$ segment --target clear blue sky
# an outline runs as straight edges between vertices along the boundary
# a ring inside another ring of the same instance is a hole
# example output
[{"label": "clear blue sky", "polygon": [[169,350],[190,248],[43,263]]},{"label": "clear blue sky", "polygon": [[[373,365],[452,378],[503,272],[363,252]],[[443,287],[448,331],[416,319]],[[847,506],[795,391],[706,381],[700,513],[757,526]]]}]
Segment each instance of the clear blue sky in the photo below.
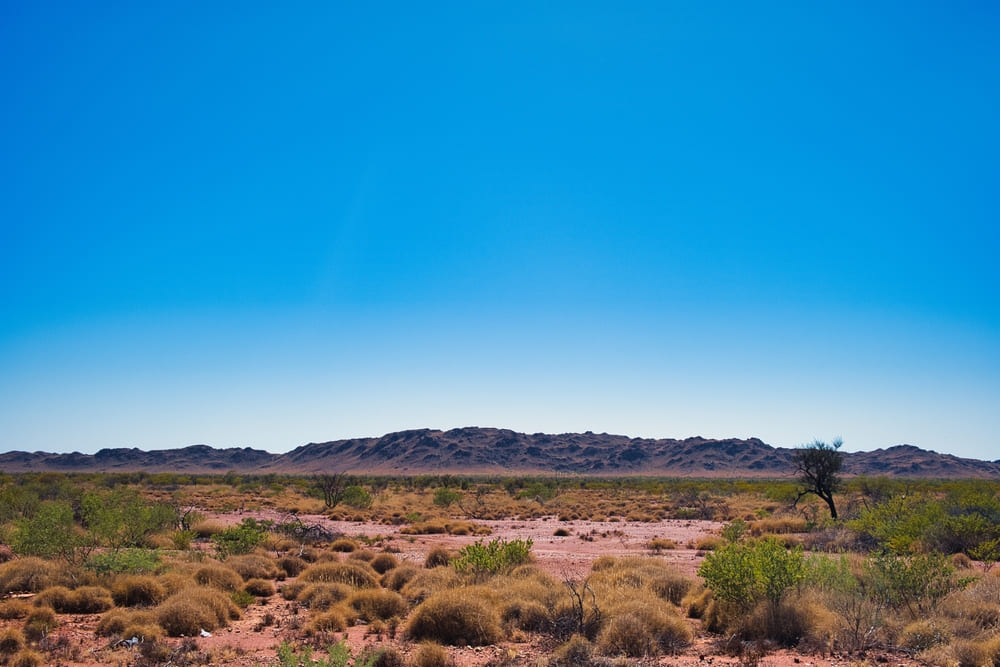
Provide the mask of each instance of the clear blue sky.
[{"label": "clear blue sky", "polygon": [[995,460],[1000,429],[1000,10],[991,2],[645,2],[266,3],[262,2],[58,3],[12,0],[0,6],[0,450],[93,451],[103,447],[250,446],[282,452],[300,444],[419,427],[495,426],[530,432],[603,431],[638,436],[758,437],[780,447],[841,436],[850,451],[902,444]]}]

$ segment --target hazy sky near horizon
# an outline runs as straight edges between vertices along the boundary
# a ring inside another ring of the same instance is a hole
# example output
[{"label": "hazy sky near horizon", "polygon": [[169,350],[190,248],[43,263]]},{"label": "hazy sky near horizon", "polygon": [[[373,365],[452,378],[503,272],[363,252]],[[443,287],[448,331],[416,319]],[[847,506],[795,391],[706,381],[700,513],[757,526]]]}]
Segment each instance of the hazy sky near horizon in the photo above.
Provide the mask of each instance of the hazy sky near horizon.
[{"label": "hazy sky near horizon", "polygon": [[42,2],[0,3],[0,450],[93,451],[105,447],[250,446],[278,452],[306,443],[423,427],[494,426],[529,432],[596,431],[655,437],[758,437],[779,447],[841,437],[852,452],[905,443],[958,455],[997,459],[1000,413],[1000,10],[990,2],[643,2],[304,3],[220,2]]}]

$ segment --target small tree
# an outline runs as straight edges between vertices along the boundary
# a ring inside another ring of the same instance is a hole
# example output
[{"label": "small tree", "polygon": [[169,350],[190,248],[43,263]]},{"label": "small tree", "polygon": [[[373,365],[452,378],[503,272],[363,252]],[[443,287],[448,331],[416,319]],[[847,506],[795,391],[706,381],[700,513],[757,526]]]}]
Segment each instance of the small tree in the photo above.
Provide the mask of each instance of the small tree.
[{"label": "small tree", "polygon": [[799,491],[795,501],[796,503],[804,496],[810,494],[816,495],[827,503],[832,519],[836,520],[838,516],[834,499],[834,493],[839,491],[840,485],[839,473],[843,464],[843,455],[839,450],[843,443],[839,438],[829,444],[819,441],[797,448],[793,455],[793,462],[803,488]]},{"label": "small tree", "polygon": [[330,473],[319,475],[316,479],[316,487],[322,494],[326,507],[333,508],[340,503],[348,486],[348,479],[346,473]]}]

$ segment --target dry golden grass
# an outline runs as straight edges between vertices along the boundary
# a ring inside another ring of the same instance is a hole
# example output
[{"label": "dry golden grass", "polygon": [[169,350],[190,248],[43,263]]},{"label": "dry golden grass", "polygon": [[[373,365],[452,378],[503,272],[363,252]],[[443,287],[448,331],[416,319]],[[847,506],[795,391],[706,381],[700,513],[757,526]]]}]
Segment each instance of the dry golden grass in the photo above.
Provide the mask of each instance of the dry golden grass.
[{"label": "dry golden grass", "polygon": [[386,590],[374,590],[370,589],[354,592],[346,601],[347,605],[355,611],[360,619],[370,623],[377,620],[386,620],[396,617],[401,618],[405,616],[409,609],[408,605],[402,596],[395,592]]},{"label": "dry golden grass", "polygon": [[166,598],[168,593],[166,588],[157,577],[146,575],[124,575],[115,579],[112,585],[111,592],[112,599],[116,605],[129,607],[138,606],[150,606],[158,604]]},{"label": "dry golden grass", "polygon": [[22,650],[26,645],[26,640],[23,633],[18,628],[7,628],[0,636],[0,659],[6,660],[12,655]]},{"label": "dry golden grass", "polygon": [[276,589],[274,584],[271,580],[267,579],[251,578],[245,584],[243,590],[252,595],[259,597],[270,597],[276,593]]},{"label": "dry golden grass", "polygon": [[407,625],[407,636],[416,641],[432,641],[437,643],[461,646],[483,646],[500,642],[503,638],[499,615],[484,589],[474,586],[440,592],[428,598],[415,609]]},{"label": "dry golden grass", "polygon": [[348,598],[354,589],[347,584],[339,583],[322,582],[311,584],[306,584],[295,599],[306,607],[312,610],[327,610]]},{"label": "dry golden grass", "polygon": [[14,598],[0,602],[0,618],[5,620],[20,619],[26,617],[32,608],[31,604],[24,600],[18,598]]},{"label": "dry golden grass", "polygon": [[115,636],[123,637],[126,628],[133,626],[157,625],[156,614],[152,611],[121,609],[112,609],[103,615],[97,625],[95,631],[97,635],[106,637]]},{"label": "dry golden grass", "polygon": [[342,583],[357,588],[373,588],[378,586],[378,575],[370,565],[362,561],[348,561],[343,562],[321,563],[310,566],[300,574],[299,579],[309,583]]},{"label": "dry golden grass", "polygon": [[60,585],[72,585],[71,571],[55,562],[35,557],[23,557],[0,564],[0,594],[19,593],[36,593],[48,587]]},{"label": "dry golden grass", "polygon": [[446,649],[440,645],[432,642],[423,642],[413,655],[411,661],[411,667],[455,667],[455,663],[449,655]]},{"label": "dry golden grass", "polygon": [[459,587],[462,583],[461,579],[454,569],[449,567],[437,567],[432,569],[419,571],[401,588],[400,593],[412,604],[417,604],[437,593]]},{"label": "dry golden grass", "polygon": [[212,564],[199,568],[194,574],[194,580],[199,584],[203,586],[209,586],[223,591],[232,592],[240,589],[243,584],[243,578],[235,571],[227,566]]},{"label": "dry golden grass", "polygon": [[418,567],[409,563],[405,563],[384,573],[380,579],[380,583],[382,587],[398,592],[400,592],[405,584],[422,570]]},{"label": "dry golden grass", "polygon": [[263,554],[244,554],[230,557],[226,559],[225,566],[236,572],[243,580],[256,579],[275,579],[282,575],[284,571],[280,569],[275,559]]},{"label": "dry golden grass", "polygon": [[240,610],[224,592],[210,588],[188,588],[171,596],[156,608],[156,620],[169,636],[195,636],[203,629],[208,631],[227,625],[229,621],[241,618]]}]

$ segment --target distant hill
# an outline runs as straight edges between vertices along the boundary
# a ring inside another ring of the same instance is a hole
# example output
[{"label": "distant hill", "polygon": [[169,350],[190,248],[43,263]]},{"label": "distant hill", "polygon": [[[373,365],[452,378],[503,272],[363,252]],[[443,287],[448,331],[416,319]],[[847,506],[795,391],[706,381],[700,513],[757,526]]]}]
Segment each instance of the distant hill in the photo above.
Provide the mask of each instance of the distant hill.
[{"label": "distant hill", "polygon": [[[423,429],[398,432],[378,437],[311,443],[282,455],[249,448],[216,449],[203,445],[146,452],[136,448],[104,449],[93,455],[13,452],[0,453],[0,470],[7,472],[46,471],[81,472],[106,471],[130,471],[208,473],[228,472],[304,474],[334,472],[403,475],[447,473],[474,474],[646,475],[688,477],[789,477],[794,449],[772,447],[758,439],[647,439],[596,433],[526,434],[504,429],[469,427],[446,431]],[[1000,461],[989,462],[940,454],[905,444],[869,452],[845,453],[845,475],[941,478],[1000,478]]]}]

